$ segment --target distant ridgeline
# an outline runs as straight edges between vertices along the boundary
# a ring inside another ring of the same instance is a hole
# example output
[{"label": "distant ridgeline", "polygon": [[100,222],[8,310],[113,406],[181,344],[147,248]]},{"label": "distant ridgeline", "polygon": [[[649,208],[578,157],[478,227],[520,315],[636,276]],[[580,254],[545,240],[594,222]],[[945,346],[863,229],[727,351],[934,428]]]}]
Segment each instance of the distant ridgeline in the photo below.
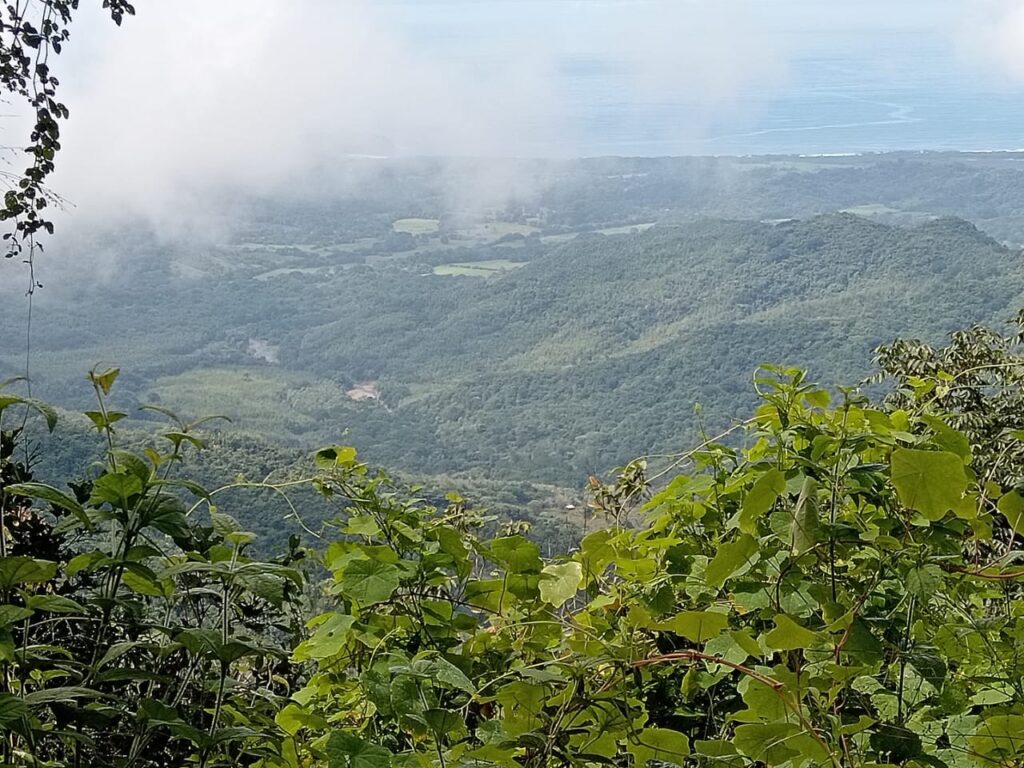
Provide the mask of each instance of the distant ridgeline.
[{"label": "distant ridgeline", "polygon": [[[944,334],[973,323],[1006,321],[1024,304],[1022,254],[989,236],[1011,239],[1024,202],[1024,180],[1015,157],[930,156],[916,159],[895,158],[585,161],[558,177],[544,163],[529,167],[547,186],[519,204],[472,215],[448,210],[440,190],[423,188],[425,173],[408,176],[408,188],[379,181],[358,201],[250,205],[252,215],[229,243],[168,248],[139,233],[124,242],[123,277],[96,285],[53,278],[37,297],[33,358],[35,394],[69,408],[88,407],[84,372],[99,361],[121,365],[120,406],[133,414],[125,429],[148,428],[133,406],[156,402],[189,416],[226,413],[234,423],[219,427],[233,457],[219,465],[252,473],[285,465],[321,444],[353,443],[369,460],[415,477],[457,476],[488,492],[502,510],[533,504],[531,513],[560,527],[578,502],[554,486],[579,489],[587,478],[638,456],[692,446],[701,427],[712,432],[749,411],[753,370],[765,360],[809,367],[820,381],[855,381],[870,373],[870,350],[898,335],[940,341]],[[0,338],[0,379],[23,371],[22,333]],[[3,327],[23,327],[17,300],[0,303]],[[941,214],[972,216],[982,227]],[[748,220],[704,219],[706,213]]]}]

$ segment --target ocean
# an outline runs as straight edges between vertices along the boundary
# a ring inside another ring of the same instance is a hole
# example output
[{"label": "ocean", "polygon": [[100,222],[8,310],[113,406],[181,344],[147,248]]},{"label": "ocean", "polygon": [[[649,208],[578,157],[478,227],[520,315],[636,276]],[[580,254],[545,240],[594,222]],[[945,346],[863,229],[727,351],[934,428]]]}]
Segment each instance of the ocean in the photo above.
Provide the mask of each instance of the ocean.
[{"label": "ocean", "polygon": [[[526,107],[515,133],[530,138],[519,154],[602,156],[841,154],[924,150],[969,151],[1024,149],[1024,84],[1010,82],[968,60],[945,27],[886,26],[885,3],[879,5],[878,23],[851,29],[835,26],[794,29],[786,18],[774,18],[768,39],[778,50],[772,64],[780,70],[769,77],[743,76],[742,43],[729,58],[708,61],[707,79],[713,83],[720,68],[741,70],[722,95],[693,87],[694,72],[686,72],[687,87],[674,89],[671,69],[656,74],[660,89],[648,89],[640,78],[652,70],[630,68],[631,59],[644,55],[642,39],[631,46],[608,45],[617,22],[623,22],[623,38],[644,33],[642,25],[625,26],[639,5],[620,1],[520,0],[396,0],[388,6],[391,17],[405,32],[406,39],[430,54],[484,74],[545,57],[543,88],[559,109],[557,139],[550,124]],[[679,49],[701,43],[683,36],[664,61],[677,64]],[[665,46],[665,35],[655,40]]]}]

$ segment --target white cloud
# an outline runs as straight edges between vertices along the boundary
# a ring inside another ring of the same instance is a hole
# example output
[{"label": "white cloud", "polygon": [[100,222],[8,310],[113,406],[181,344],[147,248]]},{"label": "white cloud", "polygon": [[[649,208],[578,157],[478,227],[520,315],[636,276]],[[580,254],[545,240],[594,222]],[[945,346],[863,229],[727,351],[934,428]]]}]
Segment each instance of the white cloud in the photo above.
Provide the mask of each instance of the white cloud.
[{"label": "white cloud", "polygon": [[1024,82],[1024,0],[964,0],[963,14],[959,30],[959,42],[964,53],[971,60],[1013,82]]},{"label": "white cloud", "polygon": [[413,53],[366,1],[291,0],[178,0],[172,3],[141,4],[138,15],[119,30],[93,19],[76,32],[77,42],[86,44],[69,60],[74,72],[64,96],[72,110],[55,184],[86,213],[116,206],[147,207],[154,216],[167,205],[173,209],[212,186],[266,192],[301,183],[315,169],[350,154],[487,154],[514,147],[521,137],[499,131],[527,97],[542,110],[548,98],[536,73],[526,68],[515,81],[482,82],[470,80],[471,73]]},{"label": "white cloud", "polygon": [[339,163],[346,155],[572,156],[578,153],[579,124],[559,73],[566,61],[582,58],[609,60],[623,69],[622,92],[606,94],[609,99],[686,102],[692,113],[679,125],[680,139],[695,137],[712,113],[736,107],[743,88],[780,76],[782,57],[757,24],[753,0],[675,0],[511,2],[504,0],[387,3],[367,0],[166,0],[138,5],[139,15],[117,30],[95,10],[84,8],[63,66],[66,100],[72,111],[54,186],[76,204],[78,219],[126,211],[169,222],[204,209],[205,194],[212,188],[288,193],[302,188],[313,171]]}]

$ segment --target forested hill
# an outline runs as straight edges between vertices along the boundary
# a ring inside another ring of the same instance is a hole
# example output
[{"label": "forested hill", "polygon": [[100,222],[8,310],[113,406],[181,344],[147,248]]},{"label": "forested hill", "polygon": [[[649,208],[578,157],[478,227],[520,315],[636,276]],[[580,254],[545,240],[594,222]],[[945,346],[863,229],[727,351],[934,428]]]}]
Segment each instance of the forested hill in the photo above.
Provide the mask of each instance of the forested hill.
[{"label": "forested hill", "polygon": [[[659,227],[638,235],[584,237],[498,280],[454,279],[438,295],[405,304],[398,298],[382,309],[386,322],[403,328],[392,347],[370,319],[362,325],[372,346],[352,357],[353,341],[324,328],[295,333],[293,365],[327,374],[333,361],[373,358],[371,374],[413,389],[399,392],[393,412],[374,410],[361,436],[400,464],[434,471],[453,466],[470,466],[565,480],[645,452],[683,446],[694,440],[693,403],[704,403],[709,423],[721,423],[743,412],[753,368],[768,359],[809,366],[826,379],[847,379],[866,373],[871,348],[900,334],[934,338],[973,320],[1008,317],[1020,301],[1024,283],[1019,252],[1002,247],[964,221],[943,219],[909,230],[880,225],[849,215],[830,215],[803,222],[771,224],[708,221],[681,227]],[[416,440],[403,439],[402,423],[416,430]],[[429,389],[418,377],[429,371]]]},{"label": "forested hill", "polygon": [[[1024,303],[1024,271],[1020,251],[1002,246],[964,220],[946,218],[903,229],[846,213],[774,223],[709,220],[563,238],[530,237],[472,248],[433,242],[383,258],[331,266],[332,254],[268,251],[264,256],[295,267],[270,271],[248,251],[213,250],[204,259],[231,265],[215,278],[175,275],[175,253],[131,262],[124,281],[77,287],[72,295],[39,294],[33,363],[38,395],[75,407],[85,406],[82,373],[99,360],[124,367],[119,389],[125,407],[156,401],[189,415],[230,414],[236,426],[301,451],[340,441],[357,445],[370,460],[416,475],[460,473],[579,486],[589,473],[604,471],[637,455],[692,445],[697,432],[694,404],[701,403],[709,430],[748,412],[751,374],[762,361],[806,365],[822,380],[852,381],[869,372],[870,349],[898,335],[935,339],[972,322],[1005,320]],[[19,371],[20,358],[13,352],[0,360],[13,375]]]}]

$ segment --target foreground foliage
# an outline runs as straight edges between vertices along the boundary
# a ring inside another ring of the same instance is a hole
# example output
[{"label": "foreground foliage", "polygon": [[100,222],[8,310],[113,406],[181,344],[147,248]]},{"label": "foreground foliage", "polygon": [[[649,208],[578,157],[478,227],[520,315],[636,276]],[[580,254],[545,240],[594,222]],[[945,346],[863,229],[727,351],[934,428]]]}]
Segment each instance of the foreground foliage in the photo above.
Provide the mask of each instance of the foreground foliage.
[{"label": "foreground foliage", "polygon": [[634,491],[612,494],[620,521],[632,510],[645,523],[591,533],[572,557],[545,564],[536,545],[519,535],[480,541],[457,504],[442,513],[395,496],[349,452],[321,454],[335,463],[331,488],[348,500],[348,515],[323,560],[334,576],[327,590],[337,604],[310,623],[311,635],[296,649],[295,660],[316,662],[316,673],[277,719],[290,736],[276,765],[354,766],[487,764],[521,766],[669,763],[681,765],[1020,765],[1024,759],[1023,612],[1009,542],[996,540],[994,530],[1019,529],[1024,498],[976,480],[967,439],[927,413],[884,412],[852,397],[829,409],[827,393],[806,385],[800,372],[785,372],[785,378],[762,380],[764,403],[748,427],[753,444],[743,452],[712,442],[691,455],[694,467],[644,503]]},{"label": "foreground foliage", "polygon": [[[88,414],[109,443],[105,461],[94,477],[65,491],[32,482],[26,461],[16,449],[20,428],[0,432],[4,473],[0,487],[0,719],[3,766],[208,766],[249,764],[277,738],[273,718],[294,677],[286,660],[296,626],[295,599],[303,584],[294,548],[273,563],[254,560],[246,553],[252,538],[215,507],[211,493],[174,475],[187,449],[203,446],[192,426],[177,422],[163,436],[164,449],[135,454],[117,448],[113,425],[125,416],[108,408],[106,398],[118,372],[92,374],[99,409]],[[53,427],[54,416],[45,406],[0,392],[0,418],[21,405],[40,411]],[[198,500],[190,509],[184,504],[182,491]],[[196,512],[201,505],[209,510],[203,521]]]},{"label": "foreground foliage", "polygon": [[[30,264],[38,235],[53,232],[54,227],[47,214],[47,207],[58,199],[45,185],[55,168],[55,157],[60,148],[60,124],[70,116],[68,108],[58,101],[59,81],[51,69],[50,58],[59,56],[70,36],[69,27],[79,5],[79,0],[17,0],[0,6],[0,89],[11,102],[25,107],[34,117],[23,151],[28,165],[21,173],[0,172],[0,183],[6,189],[0,209],[0,221],[12,223],[11,229],[3,234],[7,259],[27,251]],[[103,0],[102,4],[117,25],[121,24],[125,15],[135,15],[134,6],[127,0]],[[36,288],[33,277],[31,291]]]},{"label": "foreground foliage", "polygon": [[[3,453],[3,671],[0,717],[7,765],[257,765],[269,768],[640,766],[1024,766],[1024,606],[1017,540],[1024,530],[1024,497],[989,470],[989,457],[940,417],[929,373],[907,382],[898,405],[880,408],[851,392],[835,402],[796,370],[772,369],[756,380],[762,404],[750,420],[652,473],[643,461],[628,466],[610,486],[594,481],[591,507],[610,527],[589,533],[572,553],[552,561],[512,524],[498,534],[457,495],[439,508],[363,464],[351,447],[321,450],[310,483],[334,509],[314,556],[324,571],[304,570],[323,586],[303,593],[296,546],[277,563],[249,559],[249,537],[215,507],[216,495],[171,477],[186,447],[200,442],[192,427],[180,423],[165,435],[169,450],[131,457],[115,449],[113,426],[121,417],[104,406],[111,377],[93,374],[101,409],[90,415],[112,447],[97,478],[71,495],[29,482],[13,451]],[[43,533],[28,546],[21,521],[32,521]],[[288,623],[299,602],[308,622]],[[186,508],[179,491],[199,500]],[[8,395],[4,408],[26,405]],[[207,508],[211,525],[196,522]]]}]

